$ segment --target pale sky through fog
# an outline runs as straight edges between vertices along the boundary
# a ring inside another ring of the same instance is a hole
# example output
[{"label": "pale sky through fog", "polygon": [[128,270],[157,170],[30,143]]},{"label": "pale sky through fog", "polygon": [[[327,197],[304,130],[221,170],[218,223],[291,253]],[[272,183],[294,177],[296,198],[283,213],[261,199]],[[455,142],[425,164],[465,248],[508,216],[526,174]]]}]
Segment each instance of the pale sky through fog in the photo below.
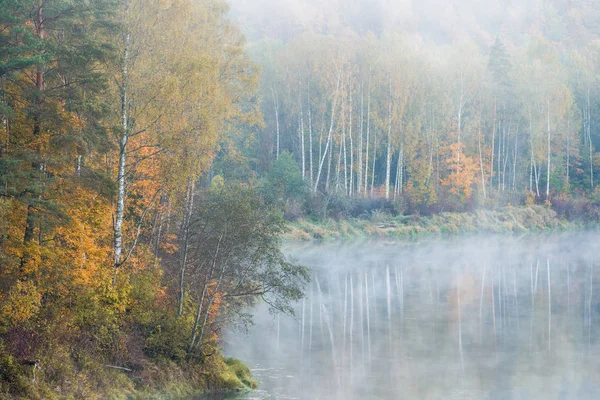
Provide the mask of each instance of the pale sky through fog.
[{"label": "pale sky through fog", "polygon": [[523,42],[528,35],[535,35],[545,30],[555,31],[555,35],[561,35],[562,31],[578,24],[587,25],[585,7],[594,7],[588,0],[580,0],[578,10],[570,10],[571,2],[562,0],[352,0],[230,0],[232,15],[251,41],[265,37],[286,41],[301,32],[309,30],[317,33],[338,34],[348,29],[360,34],[371,32],[377,35],[384,31],[392,30],[421,37],[426,41],[442,44],[449,44],[459,40],[470,39],[482,45],[489,45],[498,34],[516,44]]}]

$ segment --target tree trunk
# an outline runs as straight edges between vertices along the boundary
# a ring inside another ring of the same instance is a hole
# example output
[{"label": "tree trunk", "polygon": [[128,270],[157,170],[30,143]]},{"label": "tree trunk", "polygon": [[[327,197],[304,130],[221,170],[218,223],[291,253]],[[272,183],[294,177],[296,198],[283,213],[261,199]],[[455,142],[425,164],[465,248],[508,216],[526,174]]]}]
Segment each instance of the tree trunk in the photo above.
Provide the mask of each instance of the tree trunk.
[{"label": "tree trunk", "polygon": [[551,156],[551,141],[550,118],[550,98],[547,101],[547,172],[546,199],[549,199],[550,183],[550,178]]},{"label": "tree trunk", "polygon": [[368,92],[367,97],[367,119],[366,140],[365,163],[364,188],[364,192],[366,196],[368,193],[368,179],[369,173],[368,175],[369,163],[369,152],[370,130],[370,115],[371,93],[370,89],[371,85],[371,67],[369,70]]},{"label": "tree trunk", "polygon": [[195,182],[189,178],[188,185],[185,213],[182,223],[183,243],[183,250],[181,259],[179,279],[178,308],[178,316],[181,316],[183,312],[183,308],[185,293],[185,273],[187,265],[189,242],[190,224],[194,205],[195,187]]},{"label": "tree trunk", "polygon": [[359,126],[360,124],[359,133],[358,155],[358,159],[357,172],[358,172],[357,179],[357,193],[359,196],[362,192],[363,172],[363,135],[364,113],[364,100],[363,85],[361,81],[361,92],[360,111]]},{"label": "tree trunk", "polygon": [[352,94],[350,94],[350,98],[349,103],[350,101],[349,130],[348,135],[349,139],[350,151],[350,160],[349,181],[349,185],[348,196],[352,196],[354,191],[354,152],[353,143],[352,130],[353,118],[352,120],[353,113]]},{"label": "tree trunk", "polygon": [[391,76],[389,82],[389,94],[388,119],[387,145],[386,162],[386,168],[385,191],[385,196],[386,200],[389,200],[390,183],[391,167],[391,140],[392,118],[392,93]]},{"label": "tree trunk", "polygon": [[481,181],[483,197],[485,200],[487,196],[486,191],[485,177],[484,172],[482,153],[481,140],[481,118],[479,118],[478,127],[478,143],[479,159],[480,167]]},{"label": "tree trunk", "polygon": [[125,200],[126,194],[125,182],[127,147],[129,138],[128,103],[128,69],[130,45],[130,33],[125,36],[125,46],[122,60],[123,64],[122,69],[122,78],[120,88],[121,110],[121,132],[119,144],[119,162],[117,180],[117,202],[114,227],[114,256],[115,278],[116,280],[116,273],[121,263],[122,245],[122,230]]},{"label": "tree trunk", "polygon": [[373,156],[372,173],[371,178],[370,197],[373,197],[374,188],[375,170],[377,154],[377,136],[375,131],[374,135]]},{"label": "tree trunk", "polygon": [[590,174],[590,185],[592,192],[594,188],[594,173],[593,150],[593,146],[591,134],[591,111],[590,92],[590,88],[588,88],[587,95],[587,123],[586,125],[587,139],[589,147]]},{"label": "tree trunk", "polygon": [[[334,126],[336,105],[341,76],[342,75],[338,75],[338,79],[333,101],[332,100],[331,118],[327,142],[324,152],[321,158],[319,163],[319,167],[314,187],[314,193],[318,192],[317,191],[324,162],[327,155],[330,144]],[[328,174],[326,185],[328,189],[329,173]]]},{"label": "tree trunk", "polygon": [[[33,121],[33,135],[36,139],[41,133],[41,118],[39,108],[42,102],[42,94],[45,89],[45,74],[44,67],[40,65],[37,68],[35,80],[37,91],[35,101],[38,109],[35,110],[32,117]],[[24,242],[27,243],[34,239],[34,234],[36,214],[34,205],[29,204],[27,208],[26,223],[24,238]],[[43,41],[48,37],[44,25],[45,19],[43,13],[43,0],[39,0],[38,7],[36,11],[35,24],[36,36]],[[36,158],[32,164],[32,168],[35,174],[39,174],[43,169],[43,164]],[[37,156],[41,158],[41,149],[38,144],[37,151]]]},{"label": "tree trunk", "polygon": [[495,143],[495,138],[497,118],[497,100],[495,96],[494,98],[494,110],[493,121],[492,134],[492,138],[491,145],[492,143],[491,151],[490,174],[490,187],[492,191],[493,189],[494,166]]},{"label": "tree trunk", "polygon": [[305,179],[306,171],[306,167],[305,142],[304,121],[302,103],[302,95],[301,84],[299,82],[299,96],[300,118],[299,125],[300,131],[301,153],[302,178]]},{"label": "tree trunk", "polygon": [[515,143],[513,161],[513,182],[512,191],[516,193],[517,186],[516,182],[517,178],[517,174],[516,171],[517,167],[518,147],[519,126],[517,126],[517,130],[515,134]]},{"label": "tree trunk", "polygon": [[279,157],[280,151],[280,130],[279,115],[279,111],[278,94],[277,94],[275,89],[273,87],[272,92],[272,94],[274,102],[275,109],[276,127],[276,159],[280,158]]},{"label": "tree trunk", "polygon": [[312,119],[310,103],[310,93],[308,93],[308,100],[307,104],[308,108],[308,113],[309,135],[309,156],[310,180],[310,184],[311,188],[314,183],[314,177],[313,172],[314,174],[313,163],[313,140],[312,123]]}]

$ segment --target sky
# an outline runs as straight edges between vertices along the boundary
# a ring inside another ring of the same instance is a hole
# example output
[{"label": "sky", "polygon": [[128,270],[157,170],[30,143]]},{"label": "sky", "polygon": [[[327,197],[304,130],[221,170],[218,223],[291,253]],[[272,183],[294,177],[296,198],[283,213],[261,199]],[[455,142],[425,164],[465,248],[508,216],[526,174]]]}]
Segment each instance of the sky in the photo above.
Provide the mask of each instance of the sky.
[{"label": "sky", "polygon": [[543,36],[551,40],[562,41],[567,35],[581,45],[591,40],[590,31],[598,34],[600,23],[600,1],[594,0],[230,0],[232,18],[242,29],[250,41],[259,40],[263,38],[277,39],[286,42],[302,32],[309,31],[322,34],[339,35],[350,30],[360,35],[370,32],[378,36],[385,31],[394,31],[409,35],[417,36],[424,41],[442,45],[468,40],[487,47],[500,35],[508,44],[521,45],[531,36]]}]

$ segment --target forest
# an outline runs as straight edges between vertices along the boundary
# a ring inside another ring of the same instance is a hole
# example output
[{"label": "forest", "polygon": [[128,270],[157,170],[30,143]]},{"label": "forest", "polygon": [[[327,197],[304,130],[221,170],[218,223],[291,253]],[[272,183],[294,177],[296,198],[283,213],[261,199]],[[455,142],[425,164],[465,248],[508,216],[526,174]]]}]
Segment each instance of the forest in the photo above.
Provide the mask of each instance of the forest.
[{"label": "forest", "polygon": [[217,348],[222,327],[250,323],[244,307],[261,298],[276,311],[289,312],[289,303],[301,297],[307,278],[306,269],[283,256],[278,245],[285,224],[277,208],[264,200],[252,186],[215,178],[199,187],[226,133],[262,123],[255,99],[259,70],[244,53],[244,36],[226,20],[227,5],[220,0],[44,1],[3,0],[0,9],[0,70],[2,129],[0,158],[0,398],[145,398],[158,389],[183,394],[214,388],[231,389],[256,384],[247,380],[247,369],[235,360],[225,360]]},{"label": "forest", "polygon": [[[248,306],[264,300],[273,313],[293,313],[293,303],[301,299],[309,282],[309,269],[286,257],[279,246],[290,221],[306,218],[320,220],[383,215],[425,215],[538,204],[571,218],[594,220],[600,215],[600,156],[595,150],[600,144],[600,6],[592,1],[498,1],[490,10],[485,1],[449,2],[445,8],[431,0],[419,6],[410,1],[305,1],[143,0],[0,0],[0,379],[0,398],[150,398],[159,390],[186,395],[201,391],[255,386],[245,366],[220,354],[222,332],[252,324]],[[253,14],[258,6],[263,8],[262,19]]]},{"label": "forest", "polygon": [[[465,2],[429,2],[421,7],[412,2],[358,1],[340,3],[333,1],[318,6],[312,2],[262,2],[267,12],[252,14],[250,2],[234,1],[232,14],[249,37],[248,52],[263,69],[260,91],[266,129],[259,130],[256,144],[246,164],[239,162],[218,172],[234,176],[264,170],[285,150],[291,153],[313,195],[329,193],[348,208],[365,198],[387,199],[399,214],[424,214],[537,203],[556,206],[561,210],[574,207],[585,210],[596,203],[598,127],[599,16],[600,8],[592,1]],[[358,207],[369,210],[369,203]]]}]

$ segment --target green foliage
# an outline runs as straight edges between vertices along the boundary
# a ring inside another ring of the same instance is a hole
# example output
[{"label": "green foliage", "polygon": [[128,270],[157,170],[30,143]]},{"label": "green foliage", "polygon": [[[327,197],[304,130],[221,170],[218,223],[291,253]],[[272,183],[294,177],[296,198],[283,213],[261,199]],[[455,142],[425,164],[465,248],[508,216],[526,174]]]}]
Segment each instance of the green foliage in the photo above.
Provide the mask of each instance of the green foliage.
[{"label": "green foliage", "polygon": [[280,154],[279,158],[275,160],[266,174],[261,189],[262,196],[269,202],[279,204],[284,204],[288,201],[302,201],[308,193],[308,188],[306,183],[302,177],[301,171],[297,163],[289,152],[285,151]]},{"label": "green foliage", "polygon": [[229,368],[243,384],[249,388],[254,389],[258,387],[258,382],[252,379],[252,375],[250,369],[244,363],[237,359],[233,358],[226,358],[225,362]]},{"label": "green foliage", "polygon": [[[306,268],[293,262],[288,261],[280,249],[280,236],[287,229],[278,207],[265,201],[255,189],[239,184],[231,184],[220,187],[214,187],[203,195],[199,205],[192,217],[190,228],[193,234],[190,244],[191,264],[206,266],[194,272],[192,281],[207,282],[206,274],[217,282],[220,291],[226,293],[229,311],[235,313],[239,308],[261,297],[275,309],[292,313],[291,303],[303,297],[304,287],[308,280],[308,272]],[[192,290],[193,293],[202,293],[203,285]]]}]

